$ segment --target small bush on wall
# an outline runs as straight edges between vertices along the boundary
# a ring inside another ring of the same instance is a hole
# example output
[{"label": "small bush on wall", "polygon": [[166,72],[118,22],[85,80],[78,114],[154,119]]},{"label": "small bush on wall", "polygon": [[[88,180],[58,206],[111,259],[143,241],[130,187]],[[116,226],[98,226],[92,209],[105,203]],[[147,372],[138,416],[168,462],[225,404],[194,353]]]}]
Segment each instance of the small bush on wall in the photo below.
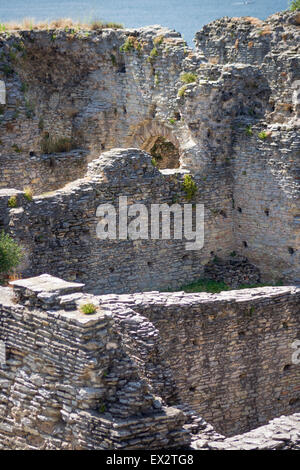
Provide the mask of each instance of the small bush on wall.
[{"label": "small bush on wall", "polygon": [[23,257],[22,251],[17,242],[11,237],[3,231],[0,234],[0,275],[7,275],[12,272],[13,269],[17,267],[20,263]]}]

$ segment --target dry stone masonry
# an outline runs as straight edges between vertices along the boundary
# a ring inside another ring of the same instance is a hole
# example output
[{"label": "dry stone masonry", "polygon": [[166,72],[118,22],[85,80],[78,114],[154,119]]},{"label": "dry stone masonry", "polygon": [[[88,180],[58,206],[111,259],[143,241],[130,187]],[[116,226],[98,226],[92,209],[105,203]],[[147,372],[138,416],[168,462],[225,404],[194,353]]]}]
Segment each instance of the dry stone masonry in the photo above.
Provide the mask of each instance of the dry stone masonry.
[{"label": "dry stone masonry", "polygon": [[[251,429],[268,422],[271,417],[294,413],[297,406],[299,386],[298,366],[291,363],[292,343],[299,333],[299,289],[286,287],[262,288],[216,294],[159,293],[97,296],[82,292],[82,284],[67,282],[46,275],[12,282],[13,289],[1,288],[0,319],[0,335],[5,347],[5,361],[0,366],[1,400],[0,444],[2,448],[27,449],[113,449],[186,447],[191,441],[194,448],[237,445],[236,440],[248,442],[247,434],[231,440],[224,437]],[[261,429],[250,434],[258,446],[274,448],[274,439],[278,447],[299,445],[299,430],[297,416],[279,420],[289,437],[276,436],[267,442]],[[79,308],[91,301],[98,309],[93,315],[85,315]],[[284,427],[285,423],[293,423],[292,427]],[[276,425],[275,435],[281,427]]]},{"label": "dry stone masonry", "polygon": [[[299,449],[300,367],[292,359],[294,341],[300,340],[299,320],[300,298],[300,134],[300,13],[283,12],[262,21],[255,18],[222,18],[196,32],[194,51],[188,47],[179,33],[160,26],[123,30],[31,30],[0,34],[0,230],[9,233],[21,246],[25,255],[11,287],[0,287],[0,449]],[[204,204],[205,241],[202,250],[185,250],[185,239],[101,240],[96,235],[98,205],[113,204],[118,212],[119,196],[126,197],[129,204],[193,204]],[[201,278],[222,281],[234,288],[242,284],[279,283],[283,286],[230,291],[219,294],[187,294],[171,291]],[[198,189],[188,198],[184,183],[188,174]],[[97,307],[96,313],[86,316],[80,308],[90,302]]]}]

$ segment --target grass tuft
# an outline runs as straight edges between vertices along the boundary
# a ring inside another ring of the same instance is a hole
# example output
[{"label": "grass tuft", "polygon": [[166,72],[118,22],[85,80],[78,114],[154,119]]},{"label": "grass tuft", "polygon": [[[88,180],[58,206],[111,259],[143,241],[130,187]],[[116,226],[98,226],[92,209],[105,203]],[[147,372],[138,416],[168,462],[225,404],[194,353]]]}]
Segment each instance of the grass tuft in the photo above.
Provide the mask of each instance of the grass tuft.
[{"label": "grass tuft", "polygon": [[80,306],[80,311],[85,314],[88,315],[96,313],[98,307],[91,303],[88,303]]},{"label": "grass tuft", "polygon": [[185,72],[187,73],[183,73],[180,78],[183,83],[187,84],[191,83],[196,82],[197,78],[197,75],[193,73],[189,72]]}]

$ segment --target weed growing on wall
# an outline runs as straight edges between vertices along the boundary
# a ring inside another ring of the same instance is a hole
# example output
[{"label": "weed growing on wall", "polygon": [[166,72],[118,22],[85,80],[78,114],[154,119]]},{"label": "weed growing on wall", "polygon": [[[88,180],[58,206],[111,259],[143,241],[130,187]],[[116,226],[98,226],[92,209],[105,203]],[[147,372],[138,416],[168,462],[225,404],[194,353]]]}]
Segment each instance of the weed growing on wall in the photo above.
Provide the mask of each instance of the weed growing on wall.
[{"label": "weed growing on wall", "polygon": [[197,186],[191,175],[188,174],[184,176],[183,185],[182,183],[182,188],[186,195],[186,199],[190,201],[195,195],[197,191]]},{"label": "weed growing on wall", "polygon": [[0,234],[0,273],[5,274],[9,274],[12,270],[18,266],[22,259],[22,251],[18,244],[8,235],[3,230]]}]

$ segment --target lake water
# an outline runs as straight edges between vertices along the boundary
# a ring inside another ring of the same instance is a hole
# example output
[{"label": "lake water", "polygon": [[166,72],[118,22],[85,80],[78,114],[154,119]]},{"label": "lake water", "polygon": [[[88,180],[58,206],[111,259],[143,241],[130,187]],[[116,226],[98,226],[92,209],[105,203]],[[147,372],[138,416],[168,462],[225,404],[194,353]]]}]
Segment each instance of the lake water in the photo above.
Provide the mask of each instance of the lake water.
[{"label": "lake water", "polygon": [[253,16],[264,19],[271,14],[288,8],[288,0],[167,0],[34,0],[0,0],[0,23],[12,20],[19,20],[28,17],[38,20],[55,19],[65,17],[83,21],[99,19],[121,23],[130,28],[156,24],[167,26],[181,33],[190,46],[195,34],[203,25],[223,16]]}]

